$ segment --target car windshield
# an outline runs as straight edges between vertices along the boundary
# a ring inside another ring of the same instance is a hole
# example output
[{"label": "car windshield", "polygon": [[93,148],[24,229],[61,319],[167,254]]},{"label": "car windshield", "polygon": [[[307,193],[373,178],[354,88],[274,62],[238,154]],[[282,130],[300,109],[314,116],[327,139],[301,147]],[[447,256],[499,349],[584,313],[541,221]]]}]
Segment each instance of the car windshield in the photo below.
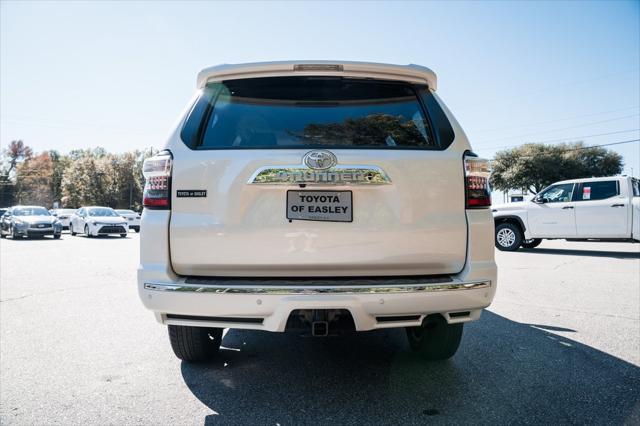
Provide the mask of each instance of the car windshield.
[{"label": "car windshield", "polygon": [[340,148],[421,148],[434,146],[416,91],[409,84],[329,77],[277,77],[226,81],[210,85],[208,89],[214,93],[213,108],[204,130],[200,149],[240,148],[295,148],[299,147]]},{"label": "car windshield", "polygon": [[44,208],[40,207],[24,207],[20,208],[13,209],[13,216],[50,216],[49,211]]},{"label": "car windshield", "polygon": [[134,211],[130,210],[117,210],[116,209],[117,213],[122,214],[137,214]]},{"label": "car windshield", "polygon": [[91,209],[88,209],[88,215],[94,217],[100,216],[103,217],[115,217],[119,216],[113,209],[109,208],[95,208]]}]

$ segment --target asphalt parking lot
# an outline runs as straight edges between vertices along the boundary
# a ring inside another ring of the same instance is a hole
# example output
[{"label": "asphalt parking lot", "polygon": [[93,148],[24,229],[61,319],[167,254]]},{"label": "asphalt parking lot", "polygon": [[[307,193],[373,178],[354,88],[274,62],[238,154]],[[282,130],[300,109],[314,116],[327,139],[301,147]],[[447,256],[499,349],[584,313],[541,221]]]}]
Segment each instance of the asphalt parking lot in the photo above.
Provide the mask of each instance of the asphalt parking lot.
[{"label": "asphalt parking lot", "polygon": [[225,335],[220,358],[204,366],[182,363],[172,354],[165,330],[138,301],[135,278],[138,255],[138,235],[131,233],[127,239],[70,237],[66,232],[61,240],[0,241],[0,424],[303,424],[334,423],[338,424],[507,423],[640,423],[640,244],[544,242],[538,249],[508,253],[497,252],[499,287],[495,302],[477,323],[467,325],[459,353],[450,361],[427,364],[411,355],[402,330],[363,333],[342,338],[302,338],[297,335],[231,330]]}]

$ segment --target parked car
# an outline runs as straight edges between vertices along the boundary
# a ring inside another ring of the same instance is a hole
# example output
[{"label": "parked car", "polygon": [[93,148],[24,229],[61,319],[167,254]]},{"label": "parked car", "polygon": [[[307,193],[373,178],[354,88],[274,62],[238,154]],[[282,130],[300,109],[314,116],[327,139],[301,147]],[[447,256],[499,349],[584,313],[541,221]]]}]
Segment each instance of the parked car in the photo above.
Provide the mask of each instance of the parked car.
[{"label": "parked car", "polygon": [[76,209],[53,209],[49,211],[53,216],[57,217],[62,224],[64,230],[68,230],[71,217],[76,211]]},{"label": "parked car", "polygon": [[426,67],[347,62],[276,62],[217,66],[199,72],[198,93],[161,152],[143,163],[145,181],[138,281],[141,300],[169,330],[171,346],[178,358],[189,361],[205,360],[218,351],[224,327],[276,331],[302,327],[315,336],[328,336],[345,329],[360,331],[396,327],[406,328],[410,346],[428,361],[452,357],[460,344],[464,322],[475,321],[494,298],[496,281],[487,161],[476,157],[457,121],[436,94],[436,75]]},{"label": "parked car", "polygon": [[81,233],[89,237],[118,234],[122,237],[126,237],[128,232],[128,225],[126,220],[114,210],[108,207],[92,206],[87,207],[82,207],[75,212],[71,217],[70,222],[70,233],[74,236]]},{"label": "parked car", "polygon": [[545,239],[565,239],[571,241],[607,241],[640,242],[640,185],[638,179],[622,176],[568,180],[555,183],[542,190],[531,200],[496,206],[493,209],[495,224],[495,245],[499,250],[514,251],[521,247],[526,248],[535,248]]},{"label": "parked car", "polygon": [[140,222],[141,218],[140,214],[135,212],[132,210],[119,209],[115,211],[128,221],[129,228],[135,230],[136,233],[140,232]]},{"label": "parked car", "polygon": [[50,214],[46,208],[38,206],[13,206],[5,212],[0,220],[0,237],[10,236],[14,239],[31,238],[39,238],[50,235],[55,239],[59,239],[62,231],[62,225],[58,219]]}]

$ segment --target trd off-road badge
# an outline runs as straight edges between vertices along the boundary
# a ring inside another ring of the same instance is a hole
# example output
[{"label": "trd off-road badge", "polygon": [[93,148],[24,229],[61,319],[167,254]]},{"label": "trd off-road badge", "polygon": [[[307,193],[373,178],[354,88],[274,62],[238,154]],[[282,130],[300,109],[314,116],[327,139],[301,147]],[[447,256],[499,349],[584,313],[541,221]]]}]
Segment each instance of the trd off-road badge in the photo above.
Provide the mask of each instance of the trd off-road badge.
[{"label": "trd off-road badge", "polygon": [[284,185],[307,184],[328,184],[341,185],[348,184],[379,185],[392,183],[390,179],[380,167],[363,165],[338,165],[336,156],[332,152],[324,150],[314,150],[305,154],[300,165],[279,165],[260,167],[246,183],[251,184],[280,184]]}]

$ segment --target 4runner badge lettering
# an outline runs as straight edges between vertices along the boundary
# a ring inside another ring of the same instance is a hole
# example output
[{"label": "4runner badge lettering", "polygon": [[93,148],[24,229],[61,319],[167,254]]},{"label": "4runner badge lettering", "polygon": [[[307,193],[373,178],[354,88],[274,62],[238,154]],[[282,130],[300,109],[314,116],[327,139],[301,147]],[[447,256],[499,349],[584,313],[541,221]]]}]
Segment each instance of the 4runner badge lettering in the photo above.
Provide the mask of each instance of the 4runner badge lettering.
[{"label": "4runner badge lettering", "polygon": [[287,185],[308,184],[361,185],[381,185],[391,183],[390,177],[379,167],[363,165],[336,165],[337,161],[335,155],[328,151],[310,151],[303,158],[301,165],[270,166],[260,167],[249,180],[247,184],[272,184]]}]

